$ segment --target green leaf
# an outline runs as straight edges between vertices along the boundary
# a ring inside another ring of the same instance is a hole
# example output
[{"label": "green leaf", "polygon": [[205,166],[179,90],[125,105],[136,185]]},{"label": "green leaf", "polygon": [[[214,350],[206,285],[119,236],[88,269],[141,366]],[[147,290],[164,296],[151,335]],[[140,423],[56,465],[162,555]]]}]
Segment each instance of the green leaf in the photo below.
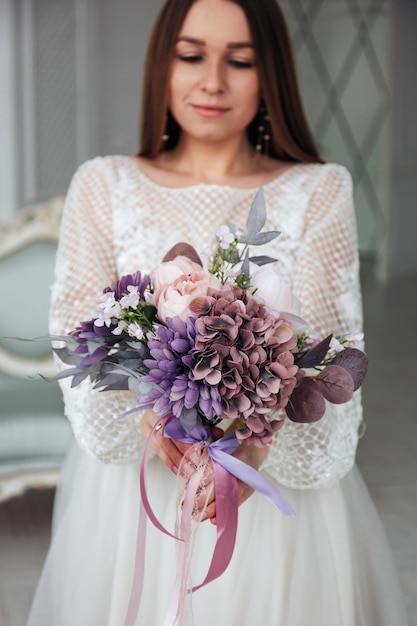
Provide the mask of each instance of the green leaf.
[{"label": "green leaf", "polygon": [[250,256],[249,261],[259,266],[262,266],[277,261],[277,259],[267,256],[261,255],[263,256],[257,256],[251,257]]},{"label": "green leaf", "polygon": [[249,257],[249,250],[247,250],[245,256],[239,275],[245,275],[249,277],[250,276]]},{"label": "green leaf", "polygon": [[263,186],[260,186],[252,203],[247,220],[246,225],[247,230],[248,234],[255,234],[260,232],[265,224],[266,220],[266,207],[263,190]]},{"label": "green leaf", "polygon": [[263,245],[270,242],[277,237],[281,233],[278,231],[266,231],[268,232],[249,233],[241,237],[240,242],[245,244],[252,245]]}]

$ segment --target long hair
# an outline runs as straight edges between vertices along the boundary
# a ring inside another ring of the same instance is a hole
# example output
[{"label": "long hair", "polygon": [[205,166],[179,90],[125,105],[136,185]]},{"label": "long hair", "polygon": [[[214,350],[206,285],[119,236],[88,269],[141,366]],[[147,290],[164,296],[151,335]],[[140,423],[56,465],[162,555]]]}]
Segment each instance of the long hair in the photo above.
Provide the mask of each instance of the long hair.
[{"label": "long hair", "polygon": [[[305,162],[322,162],[305,115],[298,85],[295,64],[289,34],[282,11],[275,0],[229,0],[242,8],[248,21],[254,43],[263,102],[269,117],[270,133],[268,155],[282,160]],[[146,57],[142,99],[141,144],[139,155],[153,158],[163,150],[172,148],[177,144],[181,129],[168,110],[170,70],[177,38],[187,13],[195,0],[167,0],[160,12],[152,32]],[[249,141],[255,147],[258,142],[258,115],[247,128]],[[167,134],[168,138],[164,143],[162,136]]]}]

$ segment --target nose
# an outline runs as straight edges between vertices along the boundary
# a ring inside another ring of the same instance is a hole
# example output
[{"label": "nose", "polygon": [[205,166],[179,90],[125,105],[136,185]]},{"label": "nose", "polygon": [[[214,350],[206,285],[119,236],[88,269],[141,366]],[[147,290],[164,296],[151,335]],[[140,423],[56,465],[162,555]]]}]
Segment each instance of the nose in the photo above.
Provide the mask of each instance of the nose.
[{"label": "nose", "polygon": [[201,83],[200,83],[202,90],[210,94],[214,94],[218,93],[223,92],[225,87],[224,82],[224,76],[223,69],[220,62],[214,61],[207,61],[204,68],[204,73],[201,79]]}]

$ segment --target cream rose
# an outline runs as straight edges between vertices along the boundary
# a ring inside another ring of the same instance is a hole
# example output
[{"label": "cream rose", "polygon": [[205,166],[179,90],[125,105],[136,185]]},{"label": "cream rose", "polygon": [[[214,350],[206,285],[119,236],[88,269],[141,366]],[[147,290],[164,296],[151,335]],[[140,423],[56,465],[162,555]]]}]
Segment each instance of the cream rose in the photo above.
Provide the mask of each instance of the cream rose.
[{"label": "cream rose", "polygon": [[195,314],[190,311],[189,305],[196,298],[207,295],[209,289],[221,290],[221,282],[214,276],[208,272],[200,269],[188,274],[183,274],[179,276],[170,284],[162,283],[156,290],[154,294],[154,303],[157,308],[157,313],[158,317],[162,322],[166,322],[167,318],[179,317],[181,320],[186,321],[187,317]]},{"label": "cream rose", "polygon": [[296,333],[303,332],[309,325],[300,317],[301,311],[301,303],[292,293],[288,285],[282,277],[273,269],[269,267],[260,267],[251,265],[251,287],[255,291],[254,296],[256,300],[263,303],[271,313],[277,317],[285,317],[292,325]]},{"label": "cream rose", "polygon": [[171,261],[164,262],[151,272],[151,283],[154,289],[156,290],[164,285],[171,285],[178,278],[183,275],[188,275],[202,270],[201,265],[195,262],[191,261],[188,257],[180,255]]}]

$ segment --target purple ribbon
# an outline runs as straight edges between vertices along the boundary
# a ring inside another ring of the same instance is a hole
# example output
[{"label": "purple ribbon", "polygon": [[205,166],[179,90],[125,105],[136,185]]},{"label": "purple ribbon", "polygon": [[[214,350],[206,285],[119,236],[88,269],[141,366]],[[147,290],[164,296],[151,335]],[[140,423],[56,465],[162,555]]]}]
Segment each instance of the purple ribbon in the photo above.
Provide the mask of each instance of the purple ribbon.
[{"label": "purple ribbon", "polygon": [[[260,493],[265,497],[280,510],[282,514],[289,516],[294,515],[294,511],[288,502],[275,486],[264,476],[258,471],[231,455],[237,448],[240,445],[234,433],[223,437],[209,444],[208,449],[209,454],[213,460],[220,465],[232,475],[241,480]],[[195,426],[188,436],[178,419],[172,417],[166,424],[163,431],[165,436],[187,443],[206,443],[211,433],[200,422]]]}]

